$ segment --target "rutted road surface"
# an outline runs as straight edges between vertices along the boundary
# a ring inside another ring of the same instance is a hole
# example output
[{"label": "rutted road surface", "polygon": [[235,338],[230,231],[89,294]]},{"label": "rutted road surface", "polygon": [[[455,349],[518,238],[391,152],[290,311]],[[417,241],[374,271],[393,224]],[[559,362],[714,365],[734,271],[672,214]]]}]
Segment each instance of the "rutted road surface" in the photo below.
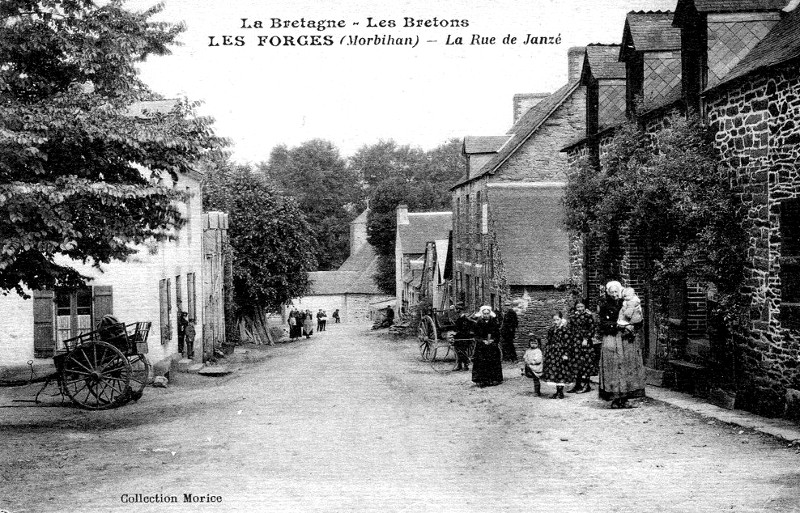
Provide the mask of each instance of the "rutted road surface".
[{"label": "rutted road surface", "polygon": [[[33,397],[36,388],[0,389],[0,509],[16,512],[256,511],[409,511],[643,512],[800,511],[800,454],[775,440],[649,401],[632,410],[610,410],[592,393],[559,400],[533,397],[531,382],[519,376],[518,366],[506,366],[506,383],[494,388],[476,389],[465,372],[438,374],[419,358],[414,340],[394,340],[360,326],[330,325],[328,331],[296,343],[249,349],[234,374],[220,379],[185,374],[168,389],[147,389],[141,402],[107,412],[85,412],[73,408],[32,406],[11,399]],[[184,493],[223,498],[221,503],[185,503]],[[125,493],[128,500],[177,497],[179,503],[123,503]]]}]

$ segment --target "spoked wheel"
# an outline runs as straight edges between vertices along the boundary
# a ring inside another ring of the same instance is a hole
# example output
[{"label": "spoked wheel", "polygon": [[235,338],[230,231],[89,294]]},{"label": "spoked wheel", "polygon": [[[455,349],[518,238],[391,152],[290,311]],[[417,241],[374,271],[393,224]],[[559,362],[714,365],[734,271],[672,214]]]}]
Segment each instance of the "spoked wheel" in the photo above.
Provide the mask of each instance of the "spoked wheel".
[{"label": "spoked wheel", "polygon": [[420,320],[418,327],[418,336],[420,352],[423,359],[427,360],[431,357],[433,344],[436,340],[437,336],[435,324],[430,316],[423,316]]},{"label": "spoked wheel", "polygon": [[142,397],[144,389],[150,381],[151,366],[145,355],[141,354],[136,354],[129,357],[128,360],[131,366],[131,374],[129,386],[130,400],[137,401]]},{"label": "spoked wheel", "polygon": [[112,345],[101,341],[95,341],[78,346],[65,356],[63,368],[61,386],[65,394],[77,405],[85,409],[98,410],[112,408],[123,404],[130,400],[129,388],[132,370],[129,361],[121,351]]},{"label": "spoked wheel", "polygon": [[438,345],[433,348],[430,360],[431,366],[436,372],[443,373],[449,372],[454,370],[457,364],[456,352],[454,348],[449,345]]}]

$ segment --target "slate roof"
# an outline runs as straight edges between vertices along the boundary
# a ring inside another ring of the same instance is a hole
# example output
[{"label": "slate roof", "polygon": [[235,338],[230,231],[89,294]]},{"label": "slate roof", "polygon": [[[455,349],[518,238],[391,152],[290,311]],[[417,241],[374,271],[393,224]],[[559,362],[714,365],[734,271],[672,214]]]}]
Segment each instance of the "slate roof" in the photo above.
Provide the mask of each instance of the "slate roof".
[{"label": "slate roof", "polygon": [[470,178],[464,177],[451,188],[451,190],[473,180],[494,172],[511,156],[516,152],[519,147],[533,135],[539,128],[572,94],[581,84],[576,81],[563,86],[533,107],[520,118],[512,127],[509,132],[510,136],[504,145],[498,150],[497,154],[482,167],[480,171]]},{"label": "slate roof", "polygon": [[351,220],[351,224],[357,224],[361,223],[366,224],[368,219],[368,214],[370,210],[371,209],[365,209],[357,218],[352,221]]},{"label": "slate roof", "polygon": [[353,280],[360,273],[353,271],[316,271],[314,272],[309,272],[309,279],[311,283],[310,289],[307,295],[339,295],[345,293]]},{"label": "slate roof", "polygon": [[700,12],[732,12],[755,11],[770,11],[779,10],[787,6],[788,0],[695,0],[695,8]]},{"label": "slate roof", "polygon": [[693,5],[696,10],[701,13],[724,13],[743,12],[776,11],[781,10],[789,4],[791,0],[679,0],[675,10],[675,14],[673,20],[673,25],[677,27],[682,26],[685,17]]},{"label": "slate roof", "polygon": [[353,294],[383,294],[375,284],[372,278],[377,271],[377,256],[372,245],[366,243],[356,253],[350,255],[337,271],[318,271],[309,273],[309,279],[311,283],[310,289],[307,295],[330,295]]},{"label": "slate roof", "polygon": [[680,29],[672,26],[673,12],[669,11],[635,11],[627,14],[623,36],[622,46],[619,59],[622,60],[630,50],[641,51],[656,51],[679,50],[681,46],[681,33]]},{"label": "slate roof", "polygon": [[[354,294],[361,294],[384,295],[374,282],[373,277],[378,272],[378,259],[373,250],[373,258],[367,267],[355,273],[356,275],[352,280],[346,290],[347,293]],[[366,246],[371,247],[368,243]]]},{"label": "slate roof", "polygon": [[609,79],[626,79],[626,67],[624,63],[619,62],[620,45],[591,44],[586,46],[586,57],[584,61],[584,65],[582,79],[586,77],[588,69],[593,77],[598,80]]},{"label": "slate roof", "polygon": [[738,63],[731,70],[715,88],[723,84],[744,76],[763,68],[774,66],[792,59],[800,57],[800,7],[796,9],[780,20],[766,36]]},{"label": "slate roof", "polygon": [[428,212],[424,213],[408,213],[409,225],[399,225],[397,228],[404,254],[424,254],[427,242],[436,240],[447,239],[449,232],[452,228],[452,212]]},{"label": "slate roof", "polygon": [[645,116],[650,113],[654,112],[677,103],[683,99],[681,87],[675,87],[667,96],[659,98],[657,101],[649,101],[644,103],[641,110],[640,116]]},{"label": "slate roof", "polygon": [[569,238],[564,222],[564,210],[562,201],[564,183],[515,184],[489,185],[488,191],[491,213],[508,285],[531,285],[552,286],[569,279]]},{"label": "slate roof", "polygon": [[351,254],[339,268],[338,271],[364,271],[370,264],[376,256],[373,246],[366,242],[355,254]]},{"label": "slate roof", "polygon": [[509,137],[508,135],[503,135],[501,136],[468,136],[464,138],[463,147],[463,152],[466,154],[496,153]]}]

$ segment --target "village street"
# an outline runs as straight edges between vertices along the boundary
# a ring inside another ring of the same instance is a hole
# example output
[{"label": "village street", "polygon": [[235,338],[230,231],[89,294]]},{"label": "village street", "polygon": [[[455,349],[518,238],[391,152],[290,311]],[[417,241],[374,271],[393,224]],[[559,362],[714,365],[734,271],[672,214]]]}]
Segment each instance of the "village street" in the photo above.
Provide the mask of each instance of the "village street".
[{"label": "village street", "polygon": [[[438,373],[419,359],[415,339],[395,340],[362,326],[330,325],[328,331],[296,343],[251,349],[235,366],[236,372],[221,379],[182,374],[168,389],[147,389],[141,401],[113,411],[87,412],[68,407],[46,407],[11,401],[34,396],[35,388],[0,390],[0,509],[11,512],[208,511],[500,511],[595,512],[800,511],[800,453],[771,438],[725,425],[649,400],[636,409],[611,411],[591,393],[560,400],[533,397],[531,381],[520,377],[517,366],[506,366],[506,383],[486,390],[473,387],[467,373]],[[179,504],[122,503],[122,495],[178,496]],[[221,504],[186,504],[182,498],[185,494],[222,496]]]}]

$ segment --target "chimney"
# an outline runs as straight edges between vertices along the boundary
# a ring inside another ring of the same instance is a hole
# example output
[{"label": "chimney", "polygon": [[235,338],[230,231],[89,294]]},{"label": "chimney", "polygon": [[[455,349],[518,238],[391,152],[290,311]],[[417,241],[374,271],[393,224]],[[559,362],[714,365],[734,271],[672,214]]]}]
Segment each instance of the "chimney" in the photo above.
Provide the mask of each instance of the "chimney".
[{"label": "chimney", "polygon": [[513,123],[516,123],[523,115],[549,95],[549,93],[527,93],[523,94],[515,94],[513,98]]},{"label": "chimney", "polygon": [[366,227],[367,223],[367,218],[369,211],[368,207],[363,213],[350,223],[350,255],[355,255],[367,242],[367,231]]},{"label": "chimney", "polygon": [[568,81],[571,83],[579,80],[582,72],[583,64],[586,50],[585,47],[571,47],[568,51]]},{"label": "chimney", "polygon": [[397,223],[396,221],[397,226],[404,225],[409,225],[408,212],[408,205],[402,204],[397,206],[396,210],[397,218]]}]

